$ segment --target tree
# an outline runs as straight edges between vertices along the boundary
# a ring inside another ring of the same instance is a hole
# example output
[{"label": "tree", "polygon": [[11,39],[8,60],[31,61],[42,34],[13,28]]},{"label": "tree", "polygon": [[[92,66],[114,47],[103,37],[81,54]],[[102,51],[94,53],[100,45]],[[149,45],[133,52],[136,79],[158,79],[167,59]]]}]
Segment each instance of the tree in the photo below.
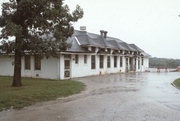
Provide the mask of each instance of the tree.
[{"label": "tree", "polygon": [[[77,21],[83,17],[83,10],[77,5],[75,10],[71,14],[68,6],[63,4],[63,0],[10,0],[10,2],[6,2],[2,4],[2,14],[0,17],[0,27],[2,27],[0,38],[2,39],[1,44],[1,49],[7,53],[5,54],[14,53],[14,74],[12,86],[22,86],[21,79],[21,57],[26,53],[44,55],[48,56],[51,55],[55,56],[57,51],[65,50],[69,46],[66,42],[67,38],[73,34],[74,29],[71,23]],[[10,41],[8,37],[15,37],[15,41]]]}]

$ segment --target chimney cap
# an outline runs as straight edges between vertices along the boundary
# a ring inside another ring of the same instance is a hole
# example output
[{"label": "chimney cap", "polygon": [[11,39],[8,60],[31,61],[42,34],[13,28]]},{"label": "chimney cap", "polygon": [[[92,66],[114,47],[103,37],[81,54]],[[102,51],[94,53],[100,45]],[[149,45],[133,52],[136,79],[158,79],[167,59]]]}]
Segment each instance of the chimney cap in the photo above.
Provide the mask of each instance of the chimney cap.
[{"label": "chimney cap", "polygon": [[107,34],[108,32],[109,31],[105,31],[103,32]]},{"label": "chimney cap", "polygon": [[107,35],[108,31],[102,30],[100,30],[100,33],[102,37],[107,38]]},{"label": "chimney cap", "polygon": [[104,35],[104,30],[100,30],[100,34],[102,38]]},{"label": "chimney cap", "polygon": [[107,38],[107,35],[108,31],[104,31],[104,38]]},{"label": "chimney cap", "polygon": [[80,30],[82,31],[86,31],[86,26],[80,26]]}]

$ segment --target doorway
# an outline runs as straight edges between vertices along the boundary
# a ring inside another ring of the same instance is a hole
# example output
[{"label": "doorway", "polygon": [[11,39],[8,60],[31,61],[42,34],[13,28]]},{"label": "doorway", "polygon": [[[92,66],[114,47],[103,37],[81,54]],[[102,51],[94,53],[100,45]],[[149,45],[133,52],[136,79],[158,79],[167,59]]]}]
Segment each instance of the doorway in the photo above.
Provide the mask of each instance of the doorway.
[{"label": "doorway", "polygon": [[71,55],[64,55],[64,78],[70,78],[71,76]]}]

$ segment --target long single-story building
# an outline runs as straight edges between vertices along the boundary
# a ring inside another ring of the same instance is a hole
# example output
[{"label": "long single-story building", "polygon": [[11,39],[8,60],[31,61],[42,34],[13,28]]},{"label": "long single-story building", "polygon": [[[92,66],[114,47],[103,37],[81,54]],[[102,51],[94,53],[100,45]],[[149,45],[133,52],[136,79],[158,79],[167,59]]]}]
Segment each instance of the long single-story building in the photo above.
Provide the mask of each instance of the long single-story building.
[{"label": "long single-story building", "polygon": [[[71,44],[70,48],[63,52],[58,52],[58,57],[41,58],[37,56],[27,55],[22,58],[22,76],[25,77],[41,78],[56,79],[67,79],[71,78],[88,76],[122,72],[143,72],[149,68],[149,55],[137,46],[134,44],[128,44],[119,39],[107,36],[107,31],[102,31],[101,29],[100,34],[89,33],[85,30],[75,30],[74,34],[66,41]],[[12,76],[14,69],[14,55],[6,55],[0,54],[0,76]]]}]

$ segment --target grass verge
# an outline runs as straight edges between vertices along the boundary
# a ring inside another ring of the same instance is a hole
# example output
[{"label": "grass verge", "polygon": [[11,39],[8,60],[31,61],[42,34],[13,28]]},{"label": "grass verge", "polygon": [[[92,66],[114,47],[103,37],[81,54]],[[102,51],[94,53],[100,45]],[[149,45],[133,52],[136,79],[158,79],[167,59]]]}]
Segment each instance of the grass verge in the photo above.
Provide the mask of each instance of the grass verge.
[{"label": "grass verge", "polygon": [[81,92],[85,87],[84,83],[68,80],[51,80],[41,79],[23,78],[22,80],[23,86],[21,87],[11,87],[12,79],[12,77],[0,77],[0,111],[11,108],[18,109],[40,102],[52,100],[56,99],[59,97],[64,97]]},{"label": "grass verge", "polygon": [[176,79],[173,83],[173,85],[179,89],[180,89],[180,78]]}]

